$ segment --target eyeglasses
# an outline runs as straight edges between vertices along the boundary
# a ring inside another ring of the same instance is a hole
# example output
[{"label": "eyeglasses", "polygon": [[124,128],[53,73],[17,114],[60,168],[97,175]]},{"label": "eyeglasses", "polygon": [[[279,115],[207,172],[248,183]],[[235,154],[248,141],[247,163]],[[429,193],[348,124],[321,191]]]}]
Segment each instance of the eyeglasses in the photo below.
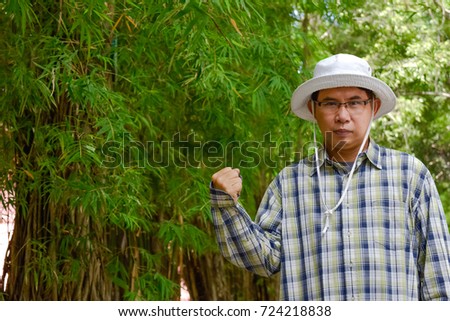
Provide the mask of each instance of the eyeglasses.
[{"label": "eyeglasses", "polygon": [[371,97],[370,99],[363,101],[365,100],[354,100],[346,102],[340,103],[342,102],[332,101],[324,101],[326,102],[313,101],[323,112],[330,113],[335,113],[341,106],[341,105],[345,106],[348,112],[354,114],[356,114],[362,112],[366,104],[367,105],[372,99]]}]

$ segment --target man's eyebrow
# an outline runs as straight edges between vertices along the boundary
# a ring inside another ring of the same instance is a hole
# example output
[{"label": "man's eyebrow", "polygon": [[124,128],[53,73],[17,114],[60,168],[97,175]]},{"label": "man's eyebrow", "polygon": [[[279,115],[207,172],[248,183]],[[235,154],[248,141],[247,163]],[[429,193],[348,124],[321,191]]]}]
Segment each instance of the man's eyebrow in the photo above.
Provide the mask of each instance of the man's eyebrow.
[{"label": "man's eyebrow", "polygon": [[[324,101],[338,101],[338,99],[334,97],[328,96],[325,97],[321,100]],[[347,99],[350,100],[365,99],[369,99],[367,98],[362,98],[362,97],[358,95],[355,95]]]}]

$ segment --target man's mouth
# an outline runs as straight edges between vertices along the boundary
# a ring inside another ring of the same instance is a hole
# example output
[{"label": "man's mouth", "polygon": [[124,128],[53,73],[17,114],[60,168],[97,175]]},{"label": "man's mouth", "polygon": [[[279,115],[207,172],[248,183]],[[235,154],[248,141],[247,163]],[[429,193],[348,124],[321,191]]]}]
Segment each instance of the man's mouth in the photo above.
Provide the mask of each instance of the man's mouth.
[{"label": "man's mouth", "polygon": [[338,130],[334,130],[334,134],[341,137],[345,137],[350,135],[351,133],[352,135],[352,131],[344,129],[336,129]]}]

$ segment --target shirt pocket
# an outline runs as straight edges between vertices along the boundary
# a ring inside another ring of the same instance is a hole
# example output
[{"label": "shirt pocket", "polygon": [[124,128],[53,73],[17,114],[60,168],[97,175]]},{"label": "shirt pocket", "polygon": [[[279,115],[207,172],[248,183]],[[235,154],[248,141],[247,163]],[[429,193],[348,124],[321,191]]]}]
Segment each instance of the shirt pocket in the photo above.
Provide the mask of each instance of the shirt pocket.
[{"label": "shirt pocket", "polygon": [[376,248],[388,251],[404,251],[409,252],[411,239],[412,227],[409,211],[409,207],[407,203],[401,201],[389,199],[382,199],[378,200],[373,200],[367,212],[368,217],[368,230],[367,228],[368,243],[371,243],[374,248]]}]

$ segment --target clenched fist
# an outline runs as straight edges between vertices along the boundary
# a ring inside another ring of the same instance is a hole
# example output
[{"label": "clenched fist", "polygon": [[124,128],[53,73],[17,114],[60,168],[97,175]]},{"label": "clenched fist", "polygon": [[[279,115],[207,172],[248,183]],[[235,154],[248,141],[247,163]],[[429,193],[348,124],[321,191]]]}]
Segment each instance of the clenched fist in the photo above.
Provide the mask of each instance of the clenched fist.
[{"label": "clenched fist", "polygon": [[214,188],[219,189],[227,193],[232,196],[236,203],[242,189],[242,180],[240,176],[240,170],[236,168],[234,169],[230,167],[226,167],[215,173],[212,177],[212,181]]}]

